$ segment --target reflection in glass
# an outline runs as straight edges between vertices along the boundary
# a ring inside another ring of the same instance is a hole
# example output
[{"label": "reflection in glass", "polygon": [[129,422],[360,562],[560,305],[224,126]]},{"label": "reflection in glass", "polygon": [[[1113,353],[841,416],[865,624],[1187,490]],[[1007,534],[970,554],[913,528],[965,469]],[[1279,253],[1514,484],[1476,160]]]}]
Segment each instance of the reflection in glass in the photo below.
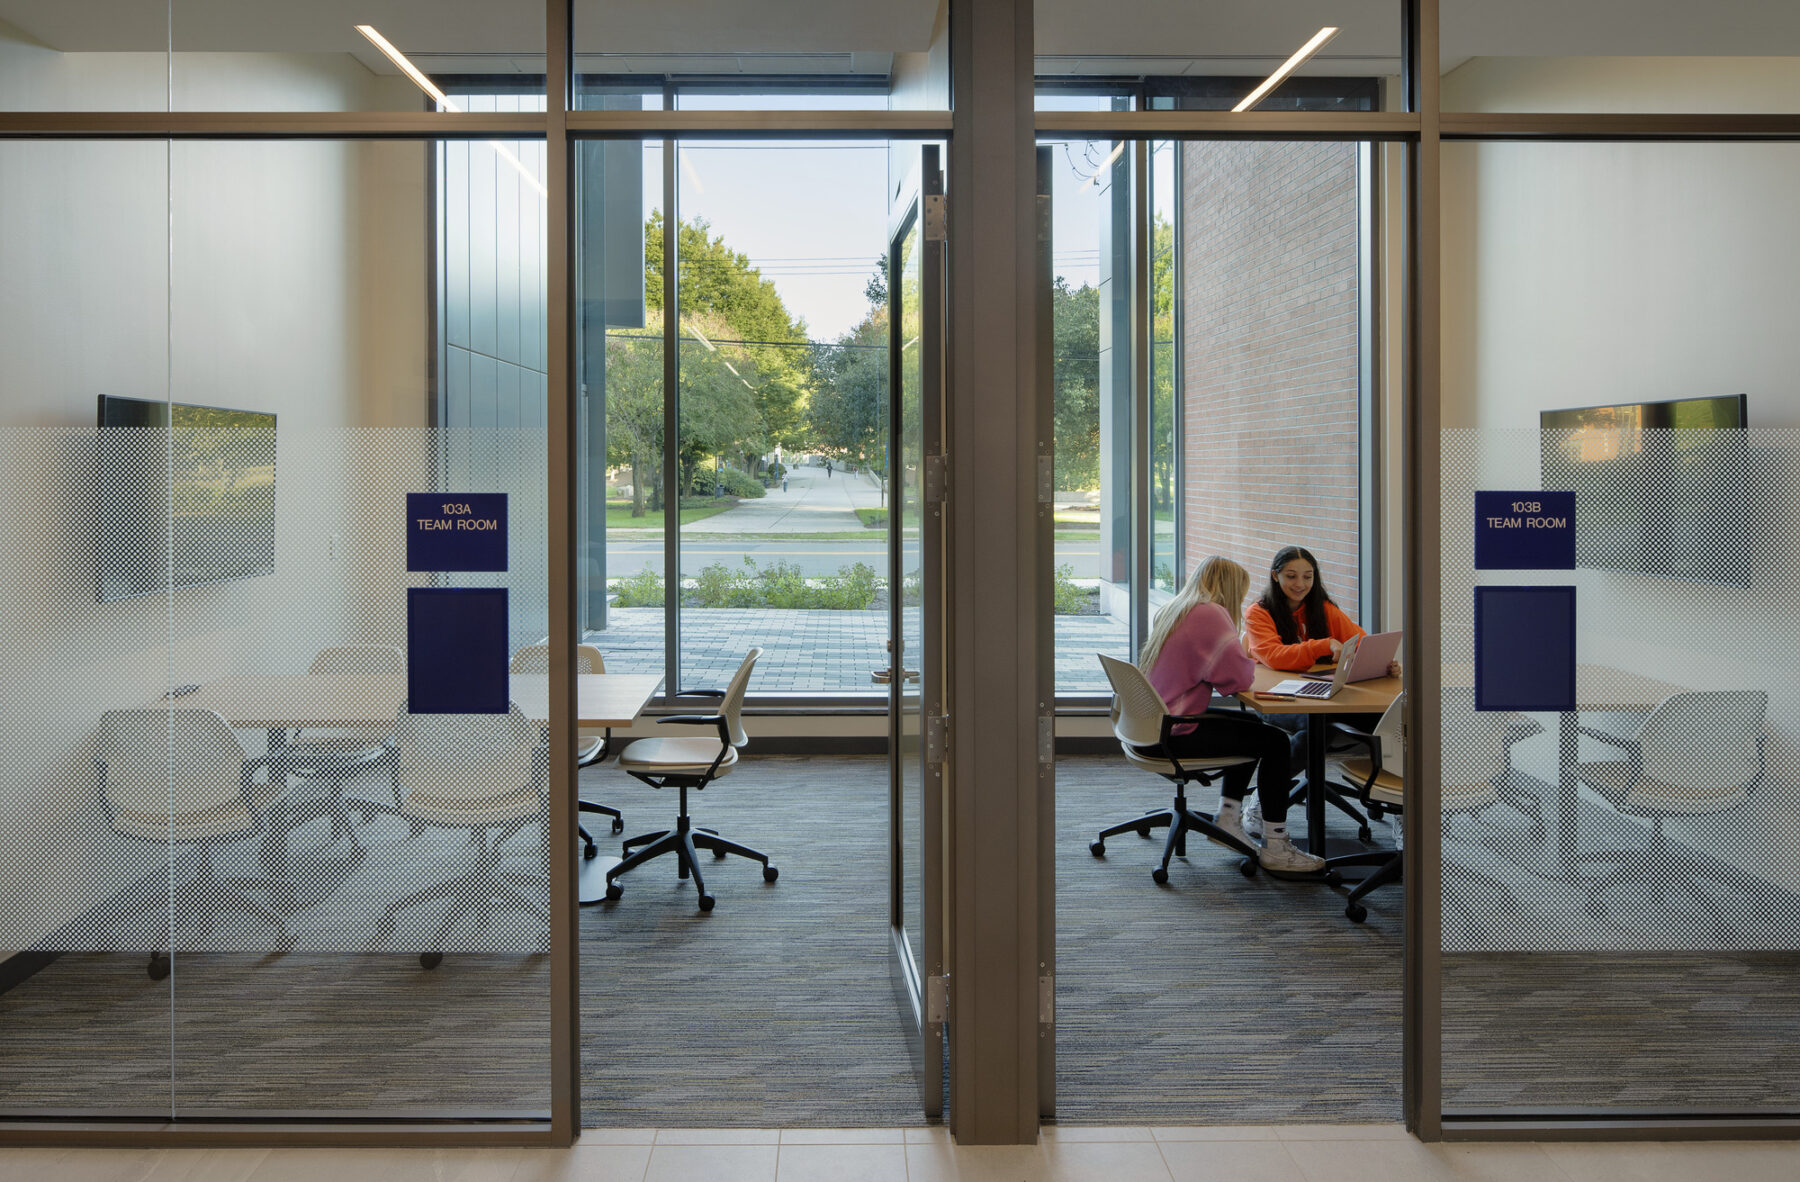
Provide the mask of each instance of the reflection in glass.
[{"label": "reflection in glass", "polygon": [[916,218],[898,246],[897,278],[899,401],[899,461],[894,467],[893,503],[899,536],[901,583],[893,676],[899,679],[900,759],[900,860],[902,920],[915,964],[923,964],[922,892],[919,879],[922,842],[923,774],[920,701],[923,631],[922,515],[923,509],[923,319],[919,227]]}]

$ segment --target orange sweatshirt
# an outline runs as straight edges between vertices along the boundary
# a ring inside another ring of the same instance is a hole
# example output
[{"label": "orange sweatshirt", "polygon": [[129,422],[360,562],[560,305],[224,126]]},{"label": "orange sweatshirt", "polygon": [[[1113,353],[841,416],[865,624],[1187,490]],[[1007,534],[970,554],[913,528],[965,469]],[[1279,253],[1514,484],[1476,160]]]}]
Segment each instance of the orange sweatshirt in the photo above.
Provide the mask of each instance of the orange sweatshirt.
[{"label": "orange sweatshirt", "polygon": [[[1304,618],[1295,618],[1300,640],[1294,644],[1283,644],[1274,621],[1267,609],[1258,603],[1248,607],[1244,619],[1248,649],[1254,659],[1267,667],[1285,671],[1301,671],[1330,656],[1331,646],[1326,638],[1307,639]],[[1328,601],[1324,607],[1330,638],[1342,642],[1366,633],[1333,603]]]}]

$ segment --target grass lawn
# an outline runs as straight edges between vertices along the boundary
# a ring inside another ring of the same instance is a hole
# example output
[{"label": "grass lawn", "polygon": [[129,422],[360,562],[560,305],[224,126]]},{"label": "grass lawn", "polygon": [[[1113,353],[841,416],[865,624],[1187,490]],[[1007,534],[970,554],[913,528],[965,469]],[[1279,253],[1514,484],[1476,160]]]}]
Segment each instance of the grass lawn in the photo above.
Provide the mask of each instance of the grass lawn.
[{"label": "grass lawn", "polygon": [[[605,523],[608,529],[642,529],[661,530],[664,523],[664,513],[659,510],[647,510],[642,517],[632,517],[630,500],[608,500]],[[725,499],[724,503],[696,508],[685,508],[680,511],[680,520],[682,524],[703,520],[726,511],[735,506],[736,500]]]},{"label": "grass lawn", "polygon": [[887,526],[888,510],[884,508],[856,508],[854,511],[865,527],[874,528],[881,528]]}]

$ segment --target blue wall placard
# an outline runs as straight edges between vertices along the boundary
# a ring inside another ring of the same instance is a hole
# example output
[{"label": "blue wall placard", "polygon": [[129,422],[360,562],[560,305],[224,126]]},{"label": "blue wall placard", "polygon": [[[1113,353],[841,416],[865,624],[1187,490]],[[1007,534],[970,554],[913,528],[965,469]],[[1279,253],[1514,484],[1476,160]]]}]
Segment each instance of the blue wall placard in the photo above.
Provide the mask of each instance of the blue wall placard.
[{"label": "blue wall placard", "polygon": [[1575,568],[1575,494],[1571,491],[1476,491],[1475,496],[1474,568],[1497,570],[1567,570]]},{"label": "blue wall placard", "polygon": [[1479,586],[1475,588],[1475,709],[1570,712],[1576,709],[1576,589],[1571,586]]},{"label": "blue wall placard", "polygon": [[509,707],[508,590],[504,588],[413,588],[407,590],[407,675],[408,711],[417,714],[505,714]]},{"label": "blue wall placard", "polygon": [[418,572],[502,572],[507,570],[507,493],[408,493],[406,533],[407,570]]}]

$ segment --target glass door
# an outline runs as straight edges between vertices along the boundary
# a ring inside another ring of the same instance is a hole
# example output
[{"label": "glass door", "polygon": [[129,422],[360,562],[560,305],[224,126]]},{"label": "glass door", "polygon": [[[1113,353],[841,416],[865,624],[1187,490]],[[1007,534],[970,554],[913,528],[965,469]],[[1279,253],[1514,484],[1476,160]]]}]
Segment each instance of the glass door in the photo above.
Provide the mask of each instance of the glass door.
[{"label": "glass door", "polygon": [[942,619],[944,490],[941,436],[944,384],[944,249],[943,182],[937,146],[925,146],[895,201],[889,227],[888,276],[890,381],[888,457],[890,630],[889,642],[891,854],[890,915],[896,980],[906,1017],[917,1031],[921,1103],[927,1116],[943,1113],[944,1022],[947,994],[944,960],[942,852],[944,753],[941,724],[945,716]]}]

